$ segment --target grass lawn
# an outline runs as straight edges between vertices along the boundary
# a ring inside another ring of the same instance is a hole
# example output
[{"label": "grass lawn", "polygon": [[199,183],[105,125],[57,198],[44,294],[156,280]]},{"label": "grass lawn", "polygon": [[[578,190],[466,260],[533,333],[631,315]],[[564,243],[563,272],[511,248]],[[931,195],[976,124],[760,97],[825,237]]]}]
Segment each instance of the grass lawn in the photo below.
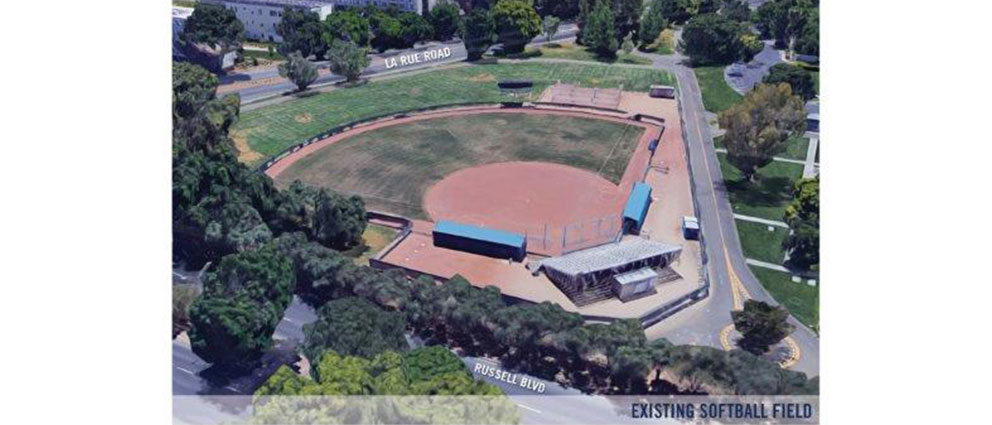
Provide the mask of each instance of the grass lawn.
[{"label": "grass lawn", "polygon": [[739,236],[745,257],[775,264],[782,264],[784,256],[784,252],[782,248],[782,243],[788,235],[789,229],[773,226],[773,231],[768,230],[769,225],[747,221],[739,220],[735,220]]},{"label": "grass lawn", "polygon": [[[787,140],[787,146],[786,150],[778,155],[778,157],[799,160],[805,160],[809,143],[809,139],[798,135],[794,135]],[[713,139],[715,148],[725,148],[723,141],[723,136],[718,136]]]},{"label": "grass lawn", "polygon": [[650,65],[652,60],[631,54],[627,54],[622,51],[618,51],[616,58],[610,59],[604,59],[599,57],[596,53],[592,52],[581,46],[570,43],[559,44],[555,43],[551,43],[536,47],[528,48],[525,53],[526,57],[537,57],[559,59],[567,59],[585,61],[611,63]]},{"label": "grass lawn", "polygon": [[400,231],[389,227],[373,224],[368,224],[362,236],[363,242],[362,244],[344,253],[345,256],[353,257],[355,265],[360,265],[367,266],[370,259],[392,241]]},{"label": "grass lawn", "polygon": [[808,286],[805,279],[799,283],[792,282],[791,275],[773,270],[751,266],[750,268],[752,272],[774,299],[786,308],[801,322],[818,333],[819,309],[819,286]]},{"label": "grass lawn", "polygon": [[740,172],[728,162],[724,153],[716,153],[720,162],[721,170],[730,201],[735,213],[781,221],[786,207],[791,200],[791,194],[794,182],[800,179],[802,175],[803,165],[774,161],[759,170],[755,183],[744,181]]},{"label": "grass lawn", "polygon": [[297,179],[307,184],[362,196],[370,209],[382,210],[417,218],[427,218],[422,209],[422,197],[428,188],[452,172],[477,165],[509,161],[540,161],[567,165],[599,173],[608,180],[618,184],[644,130],[636,126],[597,119],[554,115],[537,115],[513,113],[486,114],[438,118],[377,129],[334,143],[299,160],[279,175],[276,181],[282,187]]},{"label": "grass lawn", "polygon": [[721,112],[742,101],[743,97],[728,86],[724,78],[724,66],[712,66],[710,67],[698,67],[693,69],[696,75],[702,94],[703,101],[705,109],[711,112],[717,113]]},{"label": "grass lawn", "polygon": [[622,84],[625,90],[646,92],[652,84],[676,85],[672,74],[662,70],[620,67],[594,64],[545,63],[524,63],[463,66],[376,81],[361,86],[334,90],[242,113],[231,133],[241,146],[246,146],[259,154],[249,165],[256,165],[277,154],[287,147],[339,125],[369,117],[406,111],[418,108],[464,102],[499,102],[513,99],[499,93],[496,82],[505,79],[528,79],[533,81],[535,97],[548,86],[558,81],[589,87],[617,88]]}]

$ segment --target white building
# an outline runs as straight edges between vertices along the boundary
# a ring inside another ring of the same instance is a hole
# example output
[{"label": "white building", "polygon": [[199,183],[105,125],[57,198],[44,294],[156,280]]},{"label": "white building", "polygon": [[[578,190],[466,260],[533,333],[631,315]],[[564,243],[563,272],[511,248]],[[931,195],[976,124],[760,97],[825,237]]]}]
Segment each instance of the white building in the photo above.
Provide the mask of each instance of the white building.
[{"label": "white building", "polygon": [[308,10],[317,13],[322,20],[334,10],[334,0],[199,0],[205,4],[216,4],[234,11],[238,19],[243,23],[245,30],[245,35],[247,39],[278,42],[282,41],[281,37],[276,33],[276,29],[282,18],[283,12],[285,7]]},{"label": "white building", "polygon": [[335,6],[357,8],[364,7],[371,4],[383,9],[387,8],[390,6],[395,6],[400,10],[414,12],[423,15],[432,10],[439,0],[334,0]]}]

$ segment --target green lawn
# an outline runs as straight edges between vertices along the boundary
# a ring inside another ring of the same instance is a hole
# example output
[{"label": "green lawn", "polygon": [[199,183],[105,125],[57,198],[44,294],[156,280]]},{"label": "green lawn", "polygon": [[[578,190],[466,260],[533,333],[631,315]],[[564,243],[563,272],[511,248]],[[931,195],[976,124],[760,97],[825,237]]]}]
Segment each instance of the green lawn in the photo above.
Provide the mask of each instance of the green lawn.
[{"label": "green lawn", "polygon": [[769,225],[747,221],[739,220],[735,220],[739,237],[745,257],[775,264],[782,264],[784,257],[784,252],[782,248],[782,243],[788,235],[788,229],[772,225],[773,231],[768,230]]},{"label": "green lawn", "polygon": [[242,113],[231,133],[240,146],[246,146],[256,153],[254,160],[248,161],[249,165],[256,165],[277,154],[287,147],[342,124],[370,117],[401,112],[419,108],[465,102],[499,102],[513,99],[499,93],[496,82],[505,79],[528,79],[534,81],[534,96],[548,86],[558,81],[589,87],[615,88],[621,85],[628,91],[647,91],[652,84],[676,85],[672,74],[662,70],[588,64],[544,63],[531,62],[511,64],[470,65],[376,81],[362,86],[334,90]]},{"label": "green lawn", "polygon": [[[787,146],[785,151],[776,156],[780,157],[798,160],[805,160],[809,143],[809,139],[798,135],[793,135],[787,141]],[[713,139],[715,148],[725,148],[723,141],[723,136],[718,136]]]},{"label": "green lawn", "polygon": [[616,58],[610,59],[604,59],[583,47],[570,43],[560,44],[552,43],[534,47],[528,48],[525,57],[536,57],[560,59],[566,59],[595,62],[649,65],[653,62],[649,59],[619,51],[618,50]]},{"label": "green lawn", "polygon": [[389,227],[373,224],[368,224],[362,236],[363,242],[362,244],[344,253],[347,256],[353,257],[355,264],[365,266],[369,265],[368,261],[394,239],[399,232],[398,230]]},{"label": "green lawn", "polygon": [[743,97],[728,86],[724,78],[724,66],[712,66],[710,67],[698,67],[693,69],[696,75],[702,94],[705,109],[711,112],[717,113],[721,112],[742,101]]},{"label": "green lawn", "polygon": [[789,274],[754,266],[750,266],[751,271],[775,300],[786,308],[801,322],[817,332],[819,328],[818,324],[819,318],[819,286],[809,286],[804,278],[800,283],[793,282]]},{"label": "green lawn", "polygon": [[774,161],[759,170],[756,182],[748,182],[743,180],[739,171],[726,160],[726,153],[716,153],[720,162],[721,170],[730,201],[735,213],[781,221],[786,207],[791,200],[791,194],[794,182],[801,178],[803,165]]},{"label": "green lawn", "polygon": [[297,179],[309,185],[328,188],[343,193],[361,195],[370,209],[387,211],[416,218],[427,218],[422,209],[422,198],[427,189],[452,172],[477,165],[510,161],[538,161],[562,164],[594,172],[615,183],[619,182],[644,130],[637,126],[592,118],[556,115],[508,113],[495,113],[438,118],[380,128],[345,139],[323,148],[295,162],[276,178],[276,184],[284,186]]}]

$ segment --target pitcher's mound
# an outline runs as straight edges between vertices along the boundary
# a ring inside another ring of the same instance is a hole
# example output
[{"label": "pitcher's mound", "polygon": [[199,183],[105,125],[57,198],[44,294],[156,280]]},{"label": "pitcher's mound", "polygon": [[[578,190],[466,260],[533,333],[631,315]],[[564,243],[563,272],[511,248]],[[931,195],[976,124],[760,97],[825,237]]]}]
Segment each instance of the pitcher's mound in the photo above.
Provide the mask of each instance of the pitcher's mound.
[{"label": "pitcher's mound", "polygon": [[621,188],[594,173],[564,165],[536,162],[504,162],[463,169],[449,175],[428,190],[424,199],[424,208],[433,220],[450,220],[527,234],[529,251],[553,255],[559,251],[563,238],[569,239],[568,229],[573,229],[571,237],[583,237],[580,231],[608,234],[611,227],[619,226],[619,213],[625,198]]}]

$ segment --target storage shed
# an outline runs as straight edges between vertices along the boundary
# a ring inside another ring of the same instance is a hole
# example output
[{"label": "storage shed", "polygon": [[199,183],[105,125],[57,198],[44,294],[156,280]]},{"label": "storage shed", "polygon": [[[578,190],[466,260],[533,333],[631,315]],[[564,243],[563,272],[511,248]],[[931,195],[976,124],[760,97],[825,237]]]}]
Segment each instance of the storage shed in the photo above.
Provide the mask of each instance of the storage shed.
[{"label": "storage shed", "polygon": [[500,258],[509,258],[521,262],[526,256],[526,237],[520,234],[496,229],[482,227],[445,220],[440,220],[435,225],[432,233],[434,245],[440,247]]},{"label": "storage shed", "polygon": [[652,188],[648,185],[638,181],[632,188],[623,212],[624,228],[626,232],[637,234],[639,233],[651,202],[651,198]]},{"label": "storage shed", "polygon": [[649,267],[639,269],[616,275],[613,284],[613,292],[620,300],[625,302],[632,299],[655,292],[654,287],[658,279],[658,273]]}]

